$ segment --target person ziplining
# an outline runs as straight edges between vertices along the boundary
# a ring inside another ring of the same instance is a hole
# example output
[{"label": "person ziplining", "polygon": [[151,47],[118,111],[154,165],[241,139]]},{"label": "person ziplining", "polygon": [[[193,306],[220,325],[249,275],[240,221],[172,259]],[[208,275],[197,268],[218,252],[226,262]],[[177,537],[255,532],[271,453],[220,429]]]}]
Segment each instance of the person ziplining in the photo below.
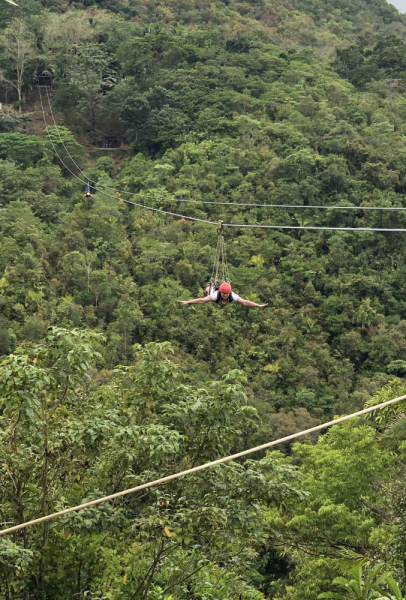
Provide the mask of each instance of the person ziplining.
[{"label": "person ziplining", "polygon": [[187,301],[178,301],[180,305],[197,304],[201,304],[209,302],[213,302],[219,304],[220,307],[224,307],[233,302],[237,302],[245,306],[250,307],[262,308],[267,306],[267,303],[263,304],[258,304],[249,300],[244,299],[232,291],[231,285],[224,281],[219,287],[219,289],[204,297],[194,299]]},{"label": "person ziplining", "polygon": [[[262,308],[267,306],[267,303],[263,304],[259,304],[242,298],[237,294],[233,292],[231,287],[226,256],[223,228],[223,221],[219,221],[218,228],[218,240],[212,275],[211,279],[205,290],[205,297],[193,299],[188,301],[178,300],[180,305],[197,304],[203,304],[209,302],[217,303],[222,309],[234,301],[250,308]],[[223,282],[220,284],[220,277]]]},{"label": "person ziplining", "polygon": [[86,183],[85,187],[85,191],[84,198],[91,198],[92,196],[90,192],[90,187],[89,183]]}]

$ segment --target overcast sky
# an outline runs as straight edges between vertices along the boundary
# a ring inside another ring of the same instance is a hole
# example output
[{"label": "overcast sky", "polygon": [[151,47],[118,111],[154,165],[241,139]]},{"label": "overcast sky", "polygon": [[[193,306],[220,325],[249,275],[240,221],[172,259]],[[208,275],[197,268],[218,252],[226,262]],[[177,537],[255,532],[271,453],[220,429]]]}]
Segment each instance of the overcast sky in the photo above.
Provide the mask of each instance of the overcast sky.
[{"label": "overcast sky", "polygon": [[400,12],[405,13],[406,13],[406,0],[391,0],[389,3],[394,5]]}]

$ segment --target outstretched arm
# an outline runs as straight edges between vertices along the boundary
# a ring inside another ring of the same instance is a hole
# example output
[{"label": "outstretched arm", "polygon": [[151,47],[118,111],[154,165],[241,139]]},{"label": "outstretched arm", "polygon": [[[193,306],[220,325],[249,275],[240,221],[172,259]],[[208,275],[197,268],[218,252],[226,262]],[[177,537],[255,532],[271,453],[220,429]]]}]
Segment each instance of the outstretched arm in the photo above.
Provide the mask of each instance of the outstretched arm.
[{"label": "outstretched arm", "polygon": [[187,301],[177,301],[181,304],[179,305],[197,304],[201,304],[212,301],[211,300],[211,295],[201,298],[194,299]]},{"label": "outstretched arm", "polygon": [[262,308],[267,306],[269,304],[258,304],[254,302],[238,297],[237,302],[238,302],[245,306],[250,307],[255,307]]}]

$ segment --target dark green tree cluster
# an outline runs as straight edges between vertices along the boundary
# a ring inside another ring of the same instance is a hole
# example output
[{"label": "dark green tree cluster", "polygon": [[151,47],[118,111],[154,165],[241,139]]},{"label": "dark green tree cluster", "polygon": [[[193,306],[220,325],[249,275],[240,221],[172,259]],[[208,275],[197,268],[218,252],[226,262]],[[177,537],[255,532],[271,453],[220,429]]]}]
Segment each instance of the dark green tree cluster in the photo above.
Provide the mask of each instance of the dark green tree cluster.
[{"label": "dark green tree cluster", "polygon": [[348,80],[357,87],[364,89],[370,89],[368,85],[380,79],[389,83],[390,87],[394,87],[404,89],[406,69],[406,49],[401,38],[394,36],[383,36],[372,49],[365,46],[364,44],[352,45],[344,49],[337,50],[337,58],[335,63],[335,67],[340,76]]}]

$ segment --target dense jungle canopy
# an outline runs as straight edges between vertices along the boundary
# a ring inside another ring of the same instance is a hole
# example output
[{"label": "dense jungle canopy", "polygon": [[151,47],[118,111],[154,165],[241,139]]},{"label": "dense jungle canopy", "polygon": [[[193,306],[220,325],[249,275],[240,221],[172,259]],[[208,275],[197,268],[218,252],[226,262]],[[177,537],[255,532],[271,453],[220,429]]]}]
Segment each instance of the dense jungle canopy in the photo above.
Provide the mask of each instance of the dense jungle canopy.
[{"label": "dense jungle canopy", "polygon": [[[216,226],[126,204],[122,199],[198,219],[243,224],[406,229],[405,211],[361,209],[365,207],[406,207],[406,18],[384,0],[166,0],[41,0],[19,0],[16,6],[0,0],[0,457],[0,529],[185,469],[406,393],[406,232],[303,230],[227,227],[225,234],[232,286],[242,297],[269,305],[260,311],[233,304],[224,309],[212,305],[179,307],[177,300],[200,297],[211,275],[217,238]],[[310,439],[219,467],[0,538],[0,600],[70,600],[89,597],[110,600],[315,600],[320,597],[401,599],[406,591],[406,430],[405,403],[361,420],[345,423]],[[296,208],[303,205],[360,207],[357,211]],[[294,205],[290,208],[244,206],[240,203]],[[84,198],[86,181],[99,190]]]}]

